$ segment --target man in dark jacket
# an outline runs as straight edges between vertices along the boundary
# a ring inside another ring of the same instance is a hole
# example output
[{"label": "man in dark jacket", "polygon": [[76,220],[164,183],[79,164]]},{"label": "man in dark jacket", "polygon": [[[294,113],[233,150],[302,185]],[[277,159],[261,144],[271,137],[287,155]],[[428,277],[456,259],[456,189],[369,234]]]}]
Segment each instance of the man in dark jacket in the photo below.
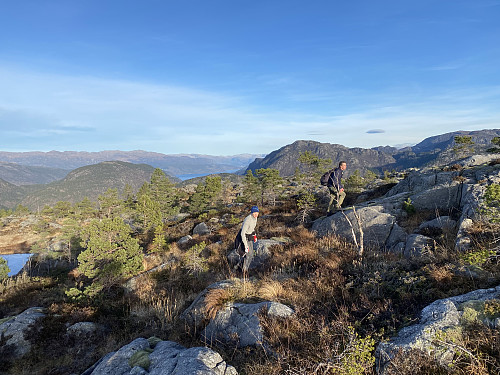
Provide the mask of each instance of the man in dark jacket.
[{"label": "man in dark jacket", "polygon": [[336,211],[341,209],[342,204],[346,195],[342,182],[343,171],[346,169],[346,161],[340,161],[339,166],[333,170],[329,177],[327,185],[330,193],[330,200],[327,212],[328,217],[329,216],[333,215]]}]

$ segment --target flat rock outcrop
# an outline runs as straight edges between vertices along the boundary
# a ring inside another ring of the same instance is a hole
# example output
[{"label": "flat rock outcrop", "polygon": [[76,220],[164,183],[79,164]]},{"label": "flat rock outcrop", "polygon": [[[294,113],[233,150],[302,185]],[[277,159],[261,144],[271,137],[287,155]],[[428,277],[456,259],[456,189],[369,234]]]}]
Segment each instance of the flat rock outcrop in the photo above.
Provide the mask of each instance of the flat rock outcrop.
[{"label": "flat rock outcrop", "polygon": [[210,375],[237,375],[236,369],[226,363],[218,353],[206,347],[200,347],[186,348],[174,342],[155,339],[138,338],[116,351],[108,354],[81,375],[174,375],[187,374]]},{"label": "flat rock outcrop", "polygon": [[6,339],[5,345],[12,346],[12,355],[15,359],[21,357],[29,352],[31,348],[31,343],[24,338],[25,332],[41,318],[45,317],[44,309],[41,307],[32,307],[18,315],[8,319],[0,324],[0,337]]},{"label": "flat rock outcrop", "polygon": [[[406,234],[402,228],[397,224],[395,216],[387,212],[384,206],[380,205],[374,205],[372,206],[356,208],[356,214],[359,216],[364,234],[364,246],[368,245],[382,247],[391,247],[400,242],[406,242]],[[359,235],[359,226],[352,209],[347,209],[343,212],[338,212],[329,217],[324,217],[315,221],[311,229],[317,232],[318,236],[323,236],[329,234],[336,234],[351,241],[353,236],[352,229],[358,237]]]},{"label": "flat rock outcrop", "polygon": [[239,347],[255,345],[260,345],[264,343],[263,330],[260,323],[259,314],[271,317],[287,318],[294,314],[294,310],[287,306],[280,303],[267,301],[256,303],[228,303],[218,311],[213,319],[209,319],[207,312],[206,302],[205,298],[211,290],[235,287],[242,280],[236,279],[231,280],[226,280],[212,284],[200,293],[193,302],[180,316],[194,331],[200,331],[203,338],[208,342],[214,344],[220,343],[229,344],[235,344]]},{"label": "flat rock outcrop", "polygon": [[264,334],[259,319],[258,314],[263,314],[269,317],[287,318],[294,314],[294,310],[287,306],[276,302],[262,302],[252,304],[234,303],[230,303],[217,313],[214,319],[209,322],[202,334],[206,342],[214,344],[218,343],[229,344],[234,344],[238,347],[264,345]]},{"label": "flat rock outcrop", "polygon": [[[380,343],[376,350],[376,355],[379,373],[383,375],[395,354],[399,351],[419,350],[436,358],[438,362],[444,365],[451,363],[455,352],[452,347],[445,344],[447,337],[451,340],[461,336],[461,324],[481,316],[480,307],[486,301],[500,298],[500,285],[495,288],[478,290],[465,294],[435,301],[423,309],[421,313],[419,323],[403,328],[396,337],[387,342]],[[500,319],[490,321],[485,318],[483,322],[500,330]],[[436,341],[438,334],[441,339]]]}]

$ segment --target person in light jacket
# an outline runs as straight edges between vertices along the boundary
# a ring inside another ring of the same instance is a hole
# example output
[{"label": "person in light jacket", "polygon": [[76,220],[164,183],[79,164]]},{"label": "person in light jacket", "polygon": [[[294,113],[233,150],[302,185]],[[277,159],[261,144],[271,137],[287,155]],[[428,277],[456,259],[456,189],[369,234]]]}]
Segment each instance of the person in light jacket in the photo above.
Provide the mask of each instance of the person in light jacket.
[{"label": "person in light jacket", "polygon": [[[244,257],[243,270],[245,272],[247,272],[254,255],[253,243],[256,242],[255,230],[257,223],[257,218],[259,214],[259,209],[256,205],[251,208],[251,212],[244,220],[242,226],[235,239],[235,248],[240,256],[240,257]],[[240,262],[236,267],[240,266]]]}]

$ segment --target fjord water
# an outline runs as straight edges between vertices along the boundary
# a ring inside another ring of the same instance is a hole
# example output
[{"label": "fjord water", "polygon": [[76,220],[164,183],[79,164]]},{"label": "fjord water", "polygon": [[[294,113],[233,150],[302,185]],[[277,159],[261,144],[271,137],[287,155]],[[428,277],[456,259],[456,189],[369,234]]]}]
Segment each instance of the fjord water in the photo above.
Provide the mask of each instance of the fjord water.
[{"label": "fjord water", "polygon": [[12,254],[0,255],[2,257],[7,260],[8,266],[10,270],[8,276],[13,276],[20,272],[29,259],[33,254],[28,253],[26,254]]}]

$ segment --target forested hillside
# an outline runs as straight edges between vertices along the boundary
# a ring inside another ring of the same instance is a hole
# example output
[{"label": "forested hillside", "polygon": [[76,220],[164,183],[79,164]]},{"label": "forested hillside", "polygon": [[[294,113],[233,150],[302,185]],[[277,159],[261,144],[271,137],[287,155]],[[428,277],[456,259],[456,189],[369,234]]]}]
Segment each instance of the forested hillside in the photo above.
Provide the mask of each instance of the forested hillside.
[{"label": "forested hillside", "polygon": [[67,174],[69,170],[54,168],[31,166],[24,165],[13,163],[8,163],[0,161],[0,178],[15,185],[23,185],[44,184],[64,178]]}]

